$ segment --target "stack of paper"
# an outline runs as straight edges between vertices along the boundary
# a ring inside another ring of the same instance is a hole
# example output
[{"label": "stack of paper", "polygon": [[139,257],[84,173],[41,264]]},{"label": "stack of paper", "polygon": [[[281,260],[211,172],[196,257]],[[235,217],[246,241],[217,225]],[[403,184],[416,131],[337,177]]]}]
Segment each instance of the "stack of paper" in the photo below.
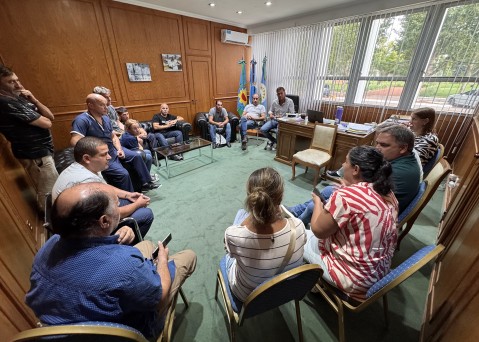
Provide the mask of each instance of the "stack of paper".
[{"label": "stack of paper", "polygon": [[348,126],[347,130],[349,133],[358,134],[363,134],[363,135],[367,134],[371,131],[372,127],[367,125],[354,123],[349,123]]}]

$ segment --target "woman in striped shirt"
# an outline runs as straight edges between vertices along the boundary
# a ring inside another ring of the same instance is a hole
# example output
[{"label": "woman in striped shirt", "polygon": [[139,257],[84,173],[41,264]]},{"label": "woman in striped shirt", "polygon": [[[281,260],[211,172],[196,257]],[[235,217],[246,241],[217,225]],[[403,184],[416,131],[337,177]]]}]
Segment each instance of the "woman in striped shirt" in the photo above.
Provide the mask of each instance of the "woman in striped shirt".
[{"label": "woman in striped shirt", "polygon": [[[227,250],[226,261],[229,284],[232,292],[239,300],[244,301],[251,292],[260,284],[277,274],[303,264],[303,249],[306,242],[305,228],[303,223],[297,218],[283,218],[281,204],[283,198],[284,188],[282,177],[273,168],[263,168],[253,172],[250,176],[247,183],[247,197],[245,201],[246,211],[241,209],[236,216],[234,224],[226,229],[225,236],[225,245]],[[292,253],[289,259],[285,258],[290,242],[293,246]]]},{"label": "woman in striped shirt", "polygon": [[426,107],[424,108],[420,108],[416,110],[411,114],[410,127],[415,136],[414,150],[416,150],[420,158],[423,167],[431,158],[433,158],[439,146],[438,137],[433,131],[435,120],[435,110],[432,108]]},{"label": "woman in striped shirt", "polygon": [[321,265],[324,271],[323,278],[345,292],[351,297],[357,300],[364,300],[367,289],[389,272],[392,257],[395,250],[397,238],[396,225],[398,210],[398,203],[392,191],[391,166],[379,151],[370,146],[359,146],[350,150],[343,165],[344,173],[344,186],[333,193],[327,203],[323,204],[318,196],[313,193],[314,209],[311,221],[311,232],[308,230],[308,240],[305,250],[305,260]]}]

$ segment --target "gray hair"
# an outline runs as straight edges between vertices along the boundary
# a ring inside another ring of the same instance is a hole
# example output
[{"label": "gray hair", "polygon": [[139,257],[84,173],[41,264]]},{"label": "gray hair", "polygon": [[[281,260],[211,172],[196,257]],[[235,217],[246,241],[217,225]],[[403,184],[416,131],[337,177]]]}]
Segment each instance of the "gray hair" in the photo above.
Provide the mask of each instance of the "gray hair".
[{"label": "gray hair", "polygon": [[395,138],[396,142],[400,145],[406,145],[409,152],[412,152],[414,147],[414,133],[408,128],[402,125],[398,124],[386,125],[378,128],[377,133],[379,134],[384,133],[389,134]]},{"label": "gray hair", "polygon": [[111,94],[111,90],[103,86],[97,86],[93,88],[93,93],[98,94],[104,96],[110,95]]}]

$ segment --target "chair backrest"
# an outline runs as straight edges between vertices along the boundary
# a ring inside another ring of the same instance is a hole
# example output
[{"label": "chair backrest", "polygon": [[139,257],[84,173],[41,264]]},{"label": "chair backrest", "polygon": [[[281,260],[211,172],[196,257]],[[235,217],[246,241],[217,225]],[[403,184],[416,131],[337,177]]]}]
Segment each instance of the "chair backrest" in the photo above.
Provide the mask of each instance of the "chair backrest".
[{"label": "chair backrest", "polygon": [[293,300],[301,300],[314,286],[322,275],[323,272],[319,265],[313,264],[308,264],[297,267],[274,277],[256,288],[246,299],[241,310],[239,317],[239,326],[244,319],[267,311]]},{"label": "chair backrest", "polygon": [[336,135],[337,131],[337,125],[316,124],[315,126],[314,133],[310,148],[318,149],[326,152],[332,154],[333,149]]},{"label": "chair backrest", "polygon": [[325,114],[321,111],[317,111],[308,109],[306,114],[308,117],[308,121],[312,123],[316,123],[315,122],[319,123],[323,123],[324,115]]},{"label": "chair backrest", "polygon": [[45,193],[44,210],[44,220],[43,227],[48,231],[50,235],[53,234],[53,229],[51,223],[51,212],[53,203],[52,199],[52,195],[51,193],[47,193],[46,195]]},{"label": "chair backrest", "polygon": [[88,341],[99,340],[108,342],[127,341],[147,342],[144,336],[137,330],[125,325],[107,322],[83,322],[78,324],[50,326],[32,329],[24,331],[14,336],[11,341],[13,342],[22,341]]},{"label": "chair backrest", "polygon": [[[445,248],[440,244],[438,245],[430,245],[422,248],[407,259],[394,269],[390,270],[388,274],[378,281],[370,288],[366,294],[367,298],[366,302],[371,302],[382,296],[404,281],[434,258]],[[363,303],[365,306],[369,303]]]},{"label": "chair backrest", "polygon": [[290,95],[286,94],[285,96],[289,98],[293,101],[294,105],[295,114],[296,113],[298,113],[299,109],[299,96],[297,95]]},{"label": "chair backrest", "polygon": [[411,202],[408,205],[399,215],[398,218],[398,227],[400,227],[417,211],[420,204],[422,204],[421,200],[424,196],[426,192],[427,185],[427,181],[422,181],[420,184],[418,192]]},{"label": "chair backrest", "polygon": [[439,144],[438,148],[435,154],[423,167],[423,177],[426,178],[429,173],[444,155],[444,146],[441,144]]}]

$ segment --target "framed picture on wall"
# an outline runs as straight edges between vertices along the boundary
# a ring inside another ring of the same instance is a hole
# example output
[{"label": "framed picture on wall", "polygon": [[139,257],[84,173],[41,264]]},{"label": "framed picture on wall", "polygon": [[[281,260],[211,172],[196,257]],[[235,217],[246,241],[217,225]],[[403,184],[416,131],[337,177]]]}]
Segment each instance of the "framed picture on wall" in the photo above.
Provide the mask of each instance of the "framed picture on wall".
[{"label": "framed picture on wall", "polygon": [[164,71],[182,71],[182,62],[181,55],[177,54],[162,54],[162,59],[163,63]]},{"label": "framed picture on wall", "polygon": [[126,63],[127,70],[129,79],[129,81],[134,82],[143,82],[152,81],[151,76],[150,69],[148,64],[136,63]]}]

